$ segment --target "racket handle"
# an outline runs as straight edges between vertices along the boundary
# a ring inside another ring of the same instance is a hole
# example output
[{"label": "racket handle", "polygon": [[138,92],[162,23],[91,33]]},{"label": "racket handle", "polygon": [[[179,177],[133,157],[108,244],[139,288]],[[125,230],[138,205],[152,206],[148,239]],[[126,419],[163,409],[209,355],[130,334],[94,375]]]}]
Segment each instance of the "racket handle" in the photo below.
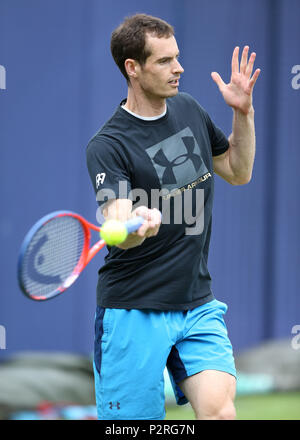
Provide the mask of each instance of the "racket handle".
[{"label": "racket handle", "polygon": [[[138,230],[142,225],[144,221],[144,218],[139,216],[132,218],[126,222],[125,223],[128,233],[129,234]],[[160,214],[161,216],[161,213]]]},{"label": "racket handle", "polygon": [[125,222],[125,224],[126,228],[129,234],[138,230],[143,223],[144,221],[145,220],[141,217],[135,217]]}]

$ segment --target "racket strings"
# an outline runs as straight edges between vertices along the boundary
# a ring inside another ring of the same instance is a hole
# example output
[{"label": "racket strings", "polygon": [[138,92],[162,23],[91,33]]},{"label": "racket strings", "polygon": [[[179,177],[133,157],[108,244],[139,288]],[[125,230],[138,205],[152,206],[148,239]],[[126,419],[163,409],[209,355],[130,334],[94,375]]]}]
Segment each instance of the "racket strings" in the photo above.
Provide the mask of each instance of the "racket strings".
[{"label": "racket strings", "polygon": [[72,274],[78,263],[82,254],[85,242],[85,235],[84,230],[79,220],[70,216],[62,216],[60,217],[55,217],[42,226],[35,234],[31,241],[23,260],[22,275],[23,283],[26,290],[32,297],[51,297],[52,293],[62,286]]}]

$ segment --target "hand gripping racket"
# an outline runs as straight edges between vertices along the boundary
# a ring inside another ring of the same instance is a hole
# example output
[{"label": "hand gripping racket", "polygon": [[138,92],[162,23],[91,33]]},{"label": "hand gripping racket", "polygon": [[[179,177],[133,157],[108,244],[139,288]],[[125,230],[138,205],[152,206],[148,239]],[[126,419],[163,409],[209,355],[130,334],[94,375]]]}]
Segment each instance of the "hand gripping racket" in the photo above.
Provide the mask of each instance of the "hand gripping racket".
[{"label": "hand gripping racket", "polygon": [[[37,301],[50,299],[62,293],[72,285],[89,262],[107,243],[102,239],[91,246],[91,230],[100,232],[101,228],[90,223],[78,214],[68,211],[56,211],[40,219],[29,231],[25,237],[21,247],[18,263],[18,279],[21,290],[28,297]],[[143,223],[143,217],[134,217],[125,223],[128,233],[136,232]]]}]

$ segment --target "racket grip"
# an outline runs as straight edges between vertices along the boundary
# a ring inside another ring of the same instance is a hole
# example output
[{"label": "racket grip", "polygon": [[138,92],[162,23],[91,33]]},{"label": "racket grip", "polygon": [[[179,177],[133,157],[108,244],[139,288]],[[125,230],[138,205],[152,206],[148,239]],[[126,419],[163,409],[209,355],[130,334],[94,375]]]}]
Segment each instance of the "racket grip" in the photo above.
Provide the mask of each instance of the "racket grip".
[{"label": "racket grip", "polygon": [[[128,233],[129,234],[138,230],[143,223],[144,222],[144,218],[139,216],[132,218],[126,222],[125,223]],[[162,216],[161,212],[160,215]]]},{"label": "racket grip", "polygon": [[125,225],[128,232],[128,234],[129,234],[138,230],[141,225],[143,224],[144,220],[142,217],[134,217],[126,222]]}]

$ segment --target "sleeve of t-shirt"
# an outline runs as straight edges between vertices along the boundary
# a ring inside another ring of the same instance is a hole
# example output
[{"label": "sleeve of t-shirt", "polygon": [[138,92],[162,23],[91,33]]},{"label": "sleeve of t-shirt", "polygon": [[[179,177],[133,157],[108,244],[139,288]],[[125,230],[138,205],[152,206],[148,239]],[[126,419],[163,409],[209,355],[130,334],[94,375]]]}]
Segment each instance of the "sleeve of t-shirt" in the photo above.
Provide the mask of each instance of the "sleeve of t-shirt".
[{"label": "sleeve of t-shirt", "polygon": [[131,189],[129,164],[127,163],[126,158],[121,151],[121,147],[119,144],[100,136],[98,136],[90,141],[86,150],[86,157],[87,167],[96,196],[97,201],[100,206],[107,202],[108,200],[122,198],[128,198]]},{"label": "sleeve of t-shirt", "polygon": [[227,138],[221,129],[215,125],[213,121],[211,119],[206,111],[204,111],[204,115],[211,143],[212,153],[213,156],[217,156],[222,154],[228,150],[229,146],[229,142]]}]

